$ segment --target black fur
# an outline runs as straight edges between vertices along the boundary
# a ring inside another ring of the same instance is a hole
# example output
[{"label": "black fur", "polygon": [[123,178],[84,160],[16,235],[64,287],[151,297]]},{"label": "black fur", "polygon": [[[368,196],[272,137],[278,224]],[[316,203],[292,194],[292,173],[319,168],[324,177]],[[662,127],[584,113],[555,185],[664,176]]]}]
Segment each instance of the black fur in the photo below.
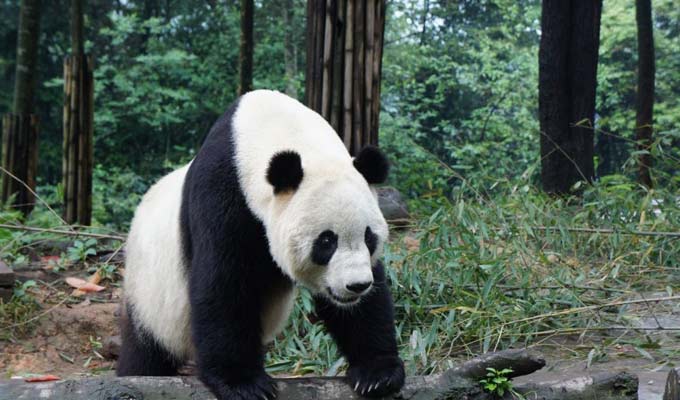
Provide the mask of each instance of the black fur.
[{"label": "black fur", "polygon": [[131,306],[123,304],[120,309],[120,325],[122,344],[116,367],[116,374],[119,376],[137,376],[141,375],[164,376],[169,376],[176,375],[178,368],[182,365],[181,361],[176,359],[166,350],[149,334],[134,323],[134,319],[130,318],[131,312]]},{"label": "black fur", "polygon": [[370,254],[373,255],[377,247],[377,243],[378,239],[377,237],[372,231],[370,227],[367,227],[365,231],[365,243],[368,249]]},{"label": "black fur", "polygon": [[292,282],[284,276],[271,257],[264,227],[248,208],[238,180],[232,135],[231,120],[236,104],[215,124],[188,171],[184,186],[181,216],[181,226],[187,257],[191,262],[188,271],[191,313],[191,326],[193,339],[197,352],[197,363],[200,378],[220,400],[272,398],[275,390],[272,379],[264,372],[261,318],[261,311],[272,292],[292,287]]},{"label": "black fur", "polygon": [[270,161],[266,174],[267,180],[274,188],[274,193],[276,194],[297,189],[303,178],[303,171],[299,154],[293,151],[283,151],[274,155]]},{"label": "black fur", "polygon": [[[370,397],[380,397],[398,391],[403,386],[405,377],[403,363],[398,355],[394,322],[393,304],[382,263],[378,262],[373,268],[374,288],[354,307],[347,309],[338,308],[325,297],[315,295],[316,311],[349,363],[347,377],[351,386],[360,394]],[[373,384],[377,387],[368,390]]]},{"label": "black fur", "polygon": [[364,177],[369,184],[381,184],[385,182],[389,173],[389,161],[382,151],[375,147],[370,145],[363,148],[354,159],[353,163],[355,167]]},{"label": "black fur", "polygon": [[333,231],[327,230],[318,235],[313,244],[311,258],[315,264],[324,266],[328,264],[330,261],[337,248],[338,240],[338,236]]}]

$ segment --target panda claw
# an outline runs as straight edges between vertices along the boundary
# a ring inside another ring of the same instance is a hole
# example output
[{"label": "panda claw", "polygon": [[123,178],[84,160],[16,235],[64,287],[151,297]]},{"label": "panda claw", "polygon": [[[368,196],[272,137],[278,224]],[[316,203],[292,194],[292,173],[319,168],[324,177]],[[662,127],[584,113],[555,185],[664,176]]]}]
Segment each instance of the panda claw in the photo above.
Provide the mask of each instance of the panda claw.
[{"label": "panda claw", "polygon": [[354,391],[358,391],[357,390],[360,385],[360,383],[358,380],[356,384],[355,383]]}]

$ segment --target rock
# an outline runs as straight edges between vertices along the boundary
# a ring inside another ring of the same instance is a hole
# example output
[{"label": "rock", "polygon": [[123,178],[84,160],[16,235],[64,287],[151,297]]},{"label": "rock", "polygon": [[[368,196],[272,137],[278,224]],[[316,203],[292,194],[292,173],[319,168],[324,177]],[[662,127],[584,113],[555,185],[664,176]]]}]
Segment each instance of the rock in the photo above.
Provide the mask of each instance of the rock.
[{"label": "rock", "polygon": [[13,288],[1,287],[0,288],[0,299],[5,303],[9,302],[11,299],[13,295]]},{"label": "rock", "polygon": [[5,303],[11,300],[13,293],[13,289],[15,280],[15,276],[14,271],[7,266],[4,262],[0,261],[0,298]]},{"label": "rock", "polygon": [[403,225],[407,223],[410,218],[410,215],[408,211],[407,206],[399,191],[392,187],[386,186],[384,187],[377,188],[378,200],[380,209],[383,215],[388,222],[398,225]]},{"label": "rock", "polygon": [[0,287],[13,287],[15,279],[14,271],[7,266],[4,262],[0,261]]},{"label": "rock", "polygon": [[118,358],[121,345],[121,338],[118,334],[114,336],[109,336],[104,338],[102,342],[103,346],[100,353],[104,357],[109,360],[114,360]]}]

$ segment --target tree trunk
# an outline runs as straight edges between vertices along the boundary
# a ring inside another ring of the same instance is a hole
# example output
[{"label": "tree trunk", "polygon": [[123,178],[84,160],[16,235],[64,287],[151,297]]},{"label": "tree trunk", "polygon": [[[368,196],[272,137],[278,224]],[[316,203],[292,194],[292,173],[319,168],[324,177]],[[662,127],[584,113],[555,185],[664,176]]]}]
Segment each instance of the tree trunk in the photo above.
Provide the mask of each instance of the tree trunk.
[{"label": "tree trunk", "polygon": [[64,191],[64,218],[67,223],[74,224],[87,225],[91,224],[92,202],[93,138],[93,120],[94,116],[93,107],[94,102],[93,59],[84,53],[83,14],[83,0],[71,0],[71,26],[72,54],[64,59],[63,148],[63,158],[62,167]]},{"label": "tree trunk", "polygon": [[239,95],[245,94],[253,89],[252,85],[253,65],[253,26],[254,0],[241,0],[241,35],[240,46],[239,69]]},{"label": "tree trunk", "polygon": [[636,0],[636,13],[638,48],[638,72],[636,110],[636,139],[638,143],[638,149],[646,152],[640,155],[639,162],[638,178],[640,183],[650,188],[653,184],[651,179],[650,170],[653,161],[650,153],[651,149],[653,130],[653,116],[655,73],[654,44],[651,5],[651,0]]},{"label": "tree trunk", "polygon": [[540,139],[542,167],[541,175],[544,191],[561,194],[569,192],[572,185],[579,181],[591,181],[594,176],[594,151],[593,134],[600,21],[602,1],[556,0],[543,0],[541,23],[542,32],[539,53],[539,114],[541,135]]},{"label": "tree trunk", "polygon": [[32,114],[37,71],[39,27],[41,5],[40,0],[21,0],[17,46],[17,56],[14,95],[13,113],[6,115],[3,119],[3,135],[2,140],[3,148],[2,167],[14,177],[4,172],[1,197],[2,202],[6,203],[13,198],[13,204],[22,211],[23,215],[28,215],[33,208],[35,183],[35,176],[37,168],[37,155],[38,119],[36,115]]},{"label": "tree trunk", "polygon": [[305,90],[305,100],[307,105],[323,116],[340,135],[348,150],[353,154],[366,145],[370,144],[377,145],[379,124],[379,105],[382,51],[384,28],[385,0],[326,0],[320,1],[308,0],[307,13],[307,60]]},{"label": "tree trunk", "polygon": [[[11,200],[14,207],[22,212],[25,217],[30,213],[34,206],[38,155],[38,142],[39,124],[38,117],[34,114],[6,114],[3,119],[2,149],[3,147],[2,165],[5,170],[2,182],[2,202],[6,203]],[[7,172],[12,173],[11,177]]]}]

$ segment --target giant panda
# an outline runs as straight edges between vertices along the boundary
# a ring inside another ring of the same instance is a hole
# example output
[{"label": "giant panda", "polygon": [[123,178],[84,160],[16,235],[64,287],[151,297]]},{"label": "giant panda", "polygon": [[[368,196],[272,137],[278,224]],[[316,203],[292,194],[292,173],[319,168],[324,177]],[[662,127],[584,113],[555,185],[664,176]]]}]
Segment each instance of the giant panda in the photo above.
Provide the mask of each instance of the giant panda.
[{"label": "giant panda", "polygon": [[117,368],[117,375],[173,375],[186,360],[195,359],[199,377],[218,399],[270,399],[276,396],[274,381],[263,370],[264,347],[284,326],[293,306],[296,284],[308,288],[314,296],[315,310],[348,362],[347,377],[352,388],[361,395],[375,397],[397,392],[404,384],[404,365],[397,352],[393,306],[380,256],[389,232],[371,185],[385,181],[389,163],[377,147],[364,147],[353,160],[334,129],[319,115],[288,96],[274,91],[258,90],[241,96],[214,125],[193,161],[160,179],[144,196],[135,213],[127,241],[123,312],[121,319],[122,343]]}]

